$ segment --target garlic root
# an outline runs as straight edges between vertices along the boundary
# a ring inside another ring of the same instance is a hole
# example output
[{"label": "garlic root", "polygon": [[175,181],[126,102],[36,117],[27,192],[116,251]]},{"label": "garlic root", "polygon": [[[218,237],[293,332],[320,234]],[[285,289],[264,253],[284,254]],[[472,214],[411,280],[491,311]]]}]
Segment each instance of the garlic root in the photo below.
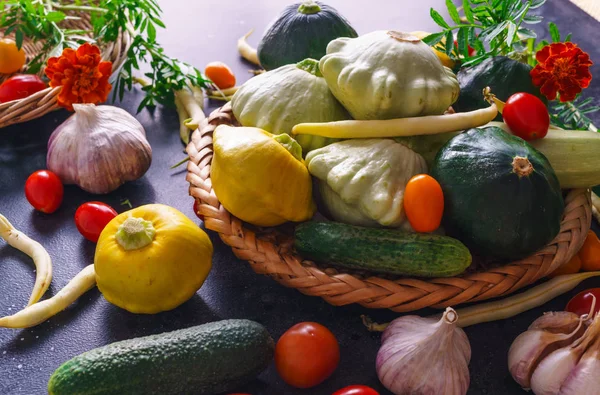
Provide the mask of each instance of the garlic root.
[{"label": "garlic root", "polygon": [[48,288],[52,279],[52,264],[51,259],[48,253],[41,244],[33,240],[26,235],[16,229],[4,216],[0,214],[0,237],[4,239],[9,245],[21,251],[32,258],[36,267],[36,278],[34,287],[27,306],[31,306],[41,298]]},{"label": "garlic root", "polygon": [[34,326],[43,322],[65,309],[87,291],[95,286],[96,281],[94,266],[93,264],[86,267],[69,282],[64,288],[51,298],[29,306],[13,315],[0,318],[0,327],[11,328],[26,328]]},{"label": "garlic root", "polygon": [[257,50],[248,44],[247,39],[253,32],[255,30],[253,29],[246,34],[238,39],[237,44],[238,51],[241,56],[246,60],[256,65],[260,66],[260,64],[257,53]]}]

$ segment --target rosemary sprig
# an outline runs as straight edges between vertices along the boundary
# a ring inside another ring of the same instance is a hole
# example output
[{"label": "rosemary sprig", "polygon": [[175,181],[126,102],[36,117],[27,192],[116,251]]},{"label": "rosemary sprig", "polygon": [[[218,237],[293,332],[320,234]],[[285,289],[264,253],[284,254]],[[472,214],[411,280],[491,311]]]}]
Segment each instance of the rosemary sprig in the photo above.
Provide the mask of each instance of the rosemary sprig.
[{"label": "rosemary sprig", "polygon": [[[446,6],[452,21],[448,22],[436,11],[432,7],[430,14],[433,20],[442,28],[441,32],[429,35],[423,41],[443,51],[454,60],[466,66],[474,65],[490,57],[525,51],[526,47],[523,41],[529,39],[535,39],[537,36],[535,32],[522,26],[522,24],[534,24],[542,21],[542,17],[529,12],[542,6],[546,0],[462,0],[463,17],[459,15],[459,10],[452,0],[446,0]],[[469,53],[469,45],[477,51],[473,57]],[[454,34],[456,30],[457,49],[454,44]]]},{"label": "rosemary sprig", "polygon": [[594,105],[592,103],[593,99],[589,98],[583,99],[579,97],[574,100],[575,101],[565,103],[557,102],[552,105],[550,113],[552,123],[564,129],[585,130],[589,130],[594,132],[598,132],[597,127],[593,124],[591,119],[586,115],[600,110],[600,106]]}]

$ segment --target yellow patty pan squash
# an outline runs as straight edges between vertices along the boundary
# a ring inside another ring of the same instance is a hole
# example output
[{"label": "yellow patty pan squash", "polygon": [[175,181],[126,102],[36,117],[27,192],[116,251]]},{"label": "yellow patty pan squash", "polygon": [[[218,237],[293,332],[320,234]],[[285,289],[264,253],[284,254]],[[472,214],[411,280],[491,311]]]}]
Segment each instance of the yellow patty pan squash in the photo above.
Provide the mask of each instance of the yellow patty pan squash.
[{"label": "yellow patty pan squash", "polygon": [[191,298],[204,282],[212,266],[213,246],[207,234],[185,215],[172,207],[160,204],[149,204],[122,213],[109,222],[100,235],[96,249],[94,263],[98,288],[109,302],[131,312],[150,314],[173,309]]},{"label": "yellow patty pan squash", "polygon": [[214,190],[221,203],[230,213],[244,221],[259,226],[276,226],[288,221],[306,221],[312,217],[316,209],[312,196],[312,188],[311,177],[302,158],[301,146],[287,134],[274,135],[258,128],[250,127],[233,127],[221,125],[214,130],[213,143],[214,154],[211,167],[211,177]]}]

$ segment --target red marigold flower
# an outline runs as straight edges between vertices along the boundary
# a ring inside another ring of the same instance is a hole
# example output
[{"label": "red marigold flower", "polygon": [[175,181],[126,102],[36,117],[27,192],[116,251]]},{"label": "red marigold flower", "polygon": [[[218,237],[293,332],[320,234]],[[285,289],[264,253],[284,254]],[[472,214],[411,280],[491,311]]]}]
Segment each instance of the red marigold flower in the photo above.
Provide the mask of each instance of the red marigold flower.
[{"label": "red marigold flower", "polygon": [[97,104],[106,101],[112,87],[108,80],[112,72],[112,63],[108,61],[101,61],[100,51],[97,46],[86,43],[75,50],[70,48],[64,49],[60,57],[53,57],[48,60],[45,72],[49,79],[51,87],[63,86],[58,98],[58,105],[73,111],[73,103],[90,103]]},{"label": "red marigold flower", "polygon": [[546,46],[536,53],[536,57],[538,64],[532,69],[530,74],[534,85],[541,87],[539,91],[550,100],[554,100],[558,92],[561,102],[572,101],[583,89],[588,87],[592,77],[589,69],[592,63],[588,54],[584,52],[574,44],[570,42],[564,43],[553,43]]}]

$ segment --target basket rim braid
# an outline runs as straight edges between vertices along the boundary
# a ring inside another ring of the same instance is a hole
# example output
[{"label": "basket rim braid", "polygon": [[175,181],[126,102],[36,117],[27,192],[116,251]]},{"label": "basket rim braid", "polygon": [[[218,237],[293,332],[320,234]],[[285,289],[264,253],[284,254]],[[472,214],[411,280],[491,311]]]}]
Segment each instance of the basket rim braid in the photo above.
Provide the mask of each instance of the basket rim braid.
[{"label": "basket rim braid", "polygon": [[212,156],[212,133],[217,126],[222,124],[238,126],[229,103],[214,111],[192,135],[191,141],[186,149],[190,159],[186,179],[190,184],[189,192],[198,202],[198,213],[204,216],[205,227],[218,233],[221,239],[230,246],[237,257],[248,262],[256,273],[268,275],[284,286],[294,288],[307,295],[320,296],[329,303],[337,306],[357,303],[368,308],[385,308],[398,312],[406,312],[429,307],[440,308],[507,295],[540,279],[568,261],[579,251],[591,226],[591,196],[589,190],[577,189],[568,191],[565,200],[565,210],[559,234],[550,244],[530,257],[501,266],[477,272],[466,272],[456,277],[423,279],[419,278],[380,276],[376,274],[346,272],[341,269],[321,266],[300,257],[293,249],[293,237],[285,234],[279,228],[268,228],[256,231],[231,214],[221,205],[212,187],[210,172]]},{"label": "basket rim braid", "polygon": [[[60,108],[57,103],[57,99],[62,87],[49,87],[22,99],[4,103],[0,103],[0,128],[15,124],[29,121],[35,119]],[[111,61],[113,65],[113,73],[111,78],[113,78],[127,58],[127,52],[132,42],[131,34],[126,31],[121,31],[118,37],[114,42],[100,43],[101,55],[103,60]],[[91,28],[90,16],[84,13],[79,13],[66,11],[67,14],[79,17],[78,19],[67,19],[59,23],[63,26],[73,29],[78,29],[87,30]],[[26,66],[35,56],[37,51],[41,50],[43,42],[33,42],[25,37],[23,44],[23,48],[26,54]],[[11,75],[0,75],[0,83],[10,76]],[[43,68],[37,75],[43,76],[44,73]],[[0,37],[3,37],[3,30],[0,30]],[[7,37],[12,38],[13,34],[9,34]]]}]

